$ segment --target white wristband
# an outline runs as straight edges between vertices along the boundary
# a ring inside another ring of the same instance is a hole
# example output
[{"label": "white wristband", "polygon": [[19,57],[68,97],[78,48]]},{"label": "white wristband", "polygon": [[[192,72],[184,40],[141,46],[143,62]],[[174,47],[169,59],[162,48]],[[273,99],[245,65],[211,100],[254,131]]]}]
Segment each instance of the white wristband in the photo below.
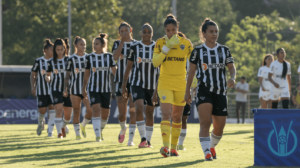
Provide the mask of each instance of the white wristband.
[{"label": "white wristband", "polygon": [[165,55],[166,54],[171,50],[166,46],[164,45],[162,49],[162,51]]}]

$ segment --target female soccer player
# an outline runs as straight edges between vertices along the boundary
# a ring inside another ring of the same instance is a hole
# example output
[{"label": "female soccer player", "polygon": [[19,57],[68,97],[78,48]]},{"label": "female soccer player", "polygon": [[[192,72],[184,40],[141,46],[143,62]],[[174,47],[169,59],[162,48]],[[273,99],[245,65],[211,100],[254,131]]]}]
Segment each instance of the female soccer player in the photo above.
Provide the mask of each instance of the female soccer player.
[{"label": "female soccer player", "polygon": [[259,95],[261,106],[261,108],[266,109],[268,108],[268,103],[270,108],[272,107],[272,106],[270,94],[270,90],[271,84],[269,81],[268,77],[270,65],[274,60],[274,59],[273,55],[269,54],[268,54],[264,57],[262,67],[261,66],[258,72],[259,81],[260,85]]},{"label": "female soccer player", "polygon": [[110,78],[110,69],[115,75],[116,70],[115,63],[113,57],[111,53],[107,53],[107,39],[108,35],[103,33],[101,34],[93,40],[94,53],[89,54],[86,58],[86,62],[82,92],[83,97],[89,99],[93,111],[92,122],[93,126],[96,137],[96,142],[101,142],[101,133],[107,123],[107,120],[109,116],[110,110],[110,99],[111,95]]},{"label": "female soccer player", "polygon": [[155,46],[153,58],[153,63],[154,67],[160,66],[160,74],[158,84],[158,95],[160,99],[162,116],[161,129],[162,136],[163,140],[163,146],[160,151],[164,157],[168,157],[169,153],[169,146],[171,130],[170,123],[172,117],[172,120],[171,152],[170,156],[179,156],[177,152],[177,147],[178,137],[180,136],[182,121],[183,110],[186,103],[184,100],[185,89],[186,85],[186,61],[190,54],[193,48],[191,42],[187,38],[178,36],[179,23],[173,15],[169,14],[166,19],[164,23],[165,30],[166,34],[163,38],[158,39]]},{"label": "female soccer player", "polygon": [[[227,111],[227,87],[234,87],[235,83],[235,76],[236,72],[233,59],[229,50],[226,46],[217,43],[219,32],[218,25],[213,21],[206,18],[200,28],[200,37],[203,41],[202,45],[196,47],[193,51],[190,57],[190,68],[187,83],[185,101],[189,104],[191,99],[190,92],[190,87],[197,68],[198,87],[197,85],[196,102],[198,110],[200,125],[199,139],[205,156],[205,161],[211,161],[216,158],[215,146],[217,145],[222,137],[224,128],[226,123]],[[226,65],[230,73],[231,78],[226,82]],[[209,136],[209,132],[211,124],[211,117],[213,120],[213,125],[214,129],[211,133],[211,137]]]},{"label": "female soccer player", "polygon": [[129,111],[130,115],[129,128],[129,137],[128,146],[132,146],[134,145],[133,140],[136,128],[136,124],[135,117],[136,119],[135,111],[130,92],[130,83],[127,83],[126,87],[127,87],[128,94],[128,98],[124,98],[121,93],[123,78],[127,63],[127,57],[129,54],[131,45],[136,42],[132,37],[132,27],[126,22],[124,22],[120,24],[119,29],[119,34],[121,39],[114,42],[114,45],[112,51],[114,60],[117,60],[117,66],[118,68],[115,77],[114,82],[116,82],[116,89],[117,103],[119,111],[119,115],[118,117],[121,128],[118,138],[119,143],[123,143],[124,139],[125,139],[125,135],[127,128],[126,123],[127,105],[129,100],[131,100],[129,105],[130,107]]},{"label": "female soccer player", "polygon": [[[76,136],[76,140],[80,140],[81,139],[80,134],[80,126],[84,138],[86,135],[85,126],[91,121],[92,115],[92,109],[91,109],[89,101],[82,96],[82,90],[83,80],[85,68],[85,61],[87,54],[85,53],[86,45],[86,41],[85,39],[78,36],[76,36],[74,41],[75,53],[69,58],[68,63],[66,76],[65,81],[64,97],[68,95],[68,91],[70,90],[72,104],[73,104],[74,115],[73,118],[73,123]],[[81,105],[82,101],[86,108],[86,113],[81,126],[80,125],[80,119]],[[72,79],[71,78],[71,83],[69,86],[69,81],[70,75],[71,73]]]},{"label": "female soccer player", "polygon": [[[154,112],[154,108],[152,100],[153,93],[155,89],[158,78],[158,68],[155,68],[152,63],[153,53],[155,43],[156,42],[152,41],[153,31],[152,26],[147,23],[142,26],[141,31],[142,40],[138,42],[131,45],[130,53],[127,58],[128,60],[127,66],[124,74],[122,86],[122,94],[124,98],[127,98],[129,95],[126,87],[128,78],[134,63],[134,67],[132,72],[131,87],[131,94],[134,102],[136,114],[136,122],[141,139],[141,142],[138,147],[141,148],[148,147],[152,147],[150,142],[152,137],[154,120],[153,116]],[[144,109],[144,101],[147,104],[145,108],[146,122],[146,127],[143,113]]]},{"label": "female soccer player", "polygon": [[48,113],[49,117],[48,126],[48,137],[52,137],[52,132],[54,127],[54,123],[55,111],[51,101],[50,94],[51,90],[49,85],[44,78],[47,68],[47,61],[51,58],[53,57],[53,43],[49,40],[51,39],[46,39],[46,42],[43,49],[45,55],[36,59],[34,64],[32,68],[31,77],[31,91],[34,96],[37,96],[37,104],[39,112],[38,124],[37,133],[40,136],[43,129],[44,123],[44,118],[46,111],[47,113],[47,107],[49,111]]},{"label": "female soccer player", "polygon": [[276,50],[277,60],[272,62],[270,66],[268,78],[271,84],[271,93],[272,107],[273,109],[277,109],[279,99],[283,100],[282,101],[282,105],[284,109],[288,109],[289,107],[289,102],[291,90],[291,68],[290,63],[285,60],[286,54],[284,48],[280,48]]},{"label": "female soccer player", "polygon": [[[67,47],[65,42],[63,39],[57,38],[54,44],[53,51],[53,58],[52,58],[48,61],[48,65],[47,71],[46,80],[49,84],[51,80],[51,85],[50,83],[52,92],[51,94],[52,102],[53,102],[56,113],[55,119],[55,123],[57,130],[58,134],[58,138],[62,138],[66,136],[66,133],[65,128],[66,124],[70,122],[72,110],[72,104],[70,98],[70,96],[66,97],[63,96],[64,86],[64,81],[66,74],[66,70],[68,58],[66,55],[67,51]],[[64,120],[62,124],[62,114],[64,111]],[[51,78],[51,72],[53,77],[52,80]]]}]

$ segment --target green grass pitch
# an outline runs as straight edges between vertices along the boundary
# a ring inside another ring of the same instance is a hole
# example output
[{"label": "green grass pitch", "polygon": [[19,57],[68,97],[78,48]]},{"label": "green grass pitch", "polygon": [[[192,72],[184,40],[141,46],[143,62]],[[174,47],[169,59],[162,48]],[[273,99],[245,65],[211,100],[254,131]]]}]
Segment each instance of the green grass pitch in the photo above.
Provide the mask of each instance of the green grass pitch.
[{"label": "green grass pitch", "polygon": [[[204,168],[239,167],[252,167],[254,160],[254,137],[253,124],[227,124],[225,128],[223,138],[216,148],[217,155],[218,159],[211,162],[204,162],[204,155],[201,148],[198,135],[199,133],[199,124],[188,124],[187,136],[184,143],[186,151],[178,151],[181,157],[174,157],[164,158],[159,152],[162,142],[159,124],[155,124],[151,143],[154,148],[144,148],[140,149],[137,147],[141,139],[137,129],[134,138],[135,146],[127,147],[128,135],[128,130],[122,145],[118,141],[118,136],[120,129],[119,124],[108,124],[103,132],[104,141],[100,142],[95,142],[95,136],[93,131],[92,124],[87,125],[87,138],[83,138],[79,141],[75,139],[75,133],[72,124],[68,124],[70,132],[65,139],[52,138],[48,138],[46,132],[47,124],[41,136],[36,136],[36,129],[37,125],[1,125],[0,134],[0,167],[10,167],[14,168],[27,167],[73,167],[77,168],[82,167],[167,167],[200,167]],[[56,130],[54,127],[54,134],[56,137]]]}]

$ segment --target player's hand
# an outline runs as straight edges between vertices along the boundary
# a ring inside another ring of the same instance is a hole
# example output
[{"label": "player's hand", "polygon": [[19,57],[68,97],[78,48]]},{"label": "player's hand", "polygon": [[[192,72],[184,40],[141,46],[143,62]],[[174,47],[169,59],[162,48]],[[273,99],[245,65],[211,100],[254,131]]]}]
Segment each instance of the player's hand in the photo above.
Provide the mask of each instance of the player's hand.
[{"label": "player's hand", "polygon": [[229,88],[233,88],[235,84],[235,79],[231,78],[227,81],[227,85]]},{"label": "player's hand", "polygon": [[197,87],[197,83],[198,81],[195,75],[192,82],[191,88],[196,88]]},{"label": "player's hand", "polygon": [[68,92],[66,88],[63,93],[63,97],[68,97]]},{"label": "player's hand", "polygon": [[170,49],[179,44],[180,42],[179,38],[178,38],[177,34],[174,34],[169,40],[168,38],[165,34],[166,43],[166,47],[168,47]]},{"label": "player's hand", "polygon": [[123,32],[125,33],[121,34],[121,42],[124,42],[130,40],[130,33],[128,32]]},{"label": "player's hand", "polygon": [[157,93],[154,93],[151,100],[152,100],[153,106],[157,105],[156,104],[157,101],[158,103]]},{"label": "player's hand", "polygon": [[31,91],[32,95],[36,96],[36,88],[34,86],[34,89],[33,87]]},{"label": "player's hand", "polygon": [[281,87],[280,86],[280,85],[276,83],[273,85],[277,88]]},{"label": "player's hand", "polygon": [[126,87],[126,83],[125,86],[123,83],[121,89],[122,90],[121,95],[125,98],[129,97],[128,96],[127,94],[128,92]]},{"label": "player's hand", "polygon": [[190,91],[186,92],[185,96],[185,100],[188,105],[190,105],[191,101],[192,103],[190,92],[188,92]]},{"label": "player's hand", "polygon": [[266,91],[267,90],[263,87],[262,86],[262,91]]},{"label": "player's hand", "polygon": [[46,74],[45,79],[47,83],[50,83],[50,76],[47,76]]},{"label": "player's hand", "polygon": [[83,89],[82,92],[82,96],[86,99],[88,99],[88,97],[86,89]]}]

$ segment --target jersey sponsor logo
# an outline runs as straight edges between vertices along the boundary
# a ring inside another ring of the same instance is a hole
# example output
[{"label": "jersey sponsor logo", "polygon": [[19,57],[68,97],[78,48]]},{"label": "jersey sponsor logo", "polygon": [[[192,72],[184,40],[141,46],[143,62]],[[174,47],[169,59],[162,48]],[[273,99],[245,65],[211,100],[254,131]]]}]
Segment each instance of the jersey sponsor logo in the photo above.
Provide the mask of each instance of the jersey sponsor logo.
[{"label": "jersey sponsor logo", "polygon": [[142,60],[139,56],[137,59],[137,63],[141,63],[142,61]]},{"label": "jersey sponsor logo", "polygon": [[123,54],[121,54],[119,59],[122,60],[124,58],[125,58]]},{"label": "jersey sponsor logo", "polygon": [[206,63],[202,63],[202,65],[201,66],[204,71],[205,71],[209,68],[208,67]]},{"label": "jersey sponsor logo", "polygon": [[47,73],[46,72],[45,70],[41,70],[41,74],[43,75]]},{"label": "jersey sponsor logo", "polygon": [[145,62],[146,63],[152,63],[152,59],[147,58],[143,58],[143,59],[139,57],[137,59],[137,63]]},{"label": "jersey sponsor logo", "polygon": [[193,55],[191,59],[191,61],[195,61],[197,53],[196,49],[195,51],[194,49]]},{"label": "jersey sponsor logo", "polygon": [[97,71],[105,71],[109,70],[109,67],[101,67],[95,68],[97,67],[92,67],[93,74],[94,73]]},{"label": "jersey sponsor logo", "polygon": [[180,61],[182,62],[186,59],[180,57],[169,57],[168,56],[167,61]]},{"label": "jersey sponsor logo", "polygon": [[181,50],[184,50],[185,49],[185,45],[181,44],[183,45],[180,45]]},{"label": "jersey sponsor logo", "polygon": [[65,70],[63,69],[57,70],[59,69],[55,69],[52,71],[56,74],[65,72]]},{"label": "jersey sponsor logo", "polygon": [[221,63],[217,64],[213,63],[215,64],[208,64],[208,68],[211,69],[221,68],[225,68],[225,64]]}]

